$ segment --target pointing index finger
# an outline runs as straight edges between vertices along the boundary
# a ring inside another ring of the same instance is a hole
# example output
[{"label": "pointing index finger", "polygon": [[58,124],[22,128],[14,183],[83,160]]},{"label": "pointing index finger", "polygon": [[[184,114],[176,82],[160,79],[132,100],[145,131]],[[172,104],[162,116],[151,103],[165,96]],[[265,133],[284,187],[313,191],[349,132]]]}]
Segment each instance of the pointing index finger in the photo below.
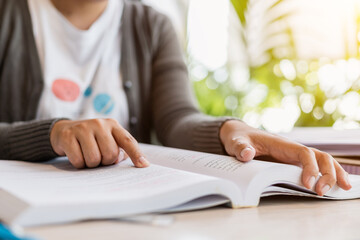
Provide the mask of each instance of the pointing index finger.
[{"label": "pointing index finger", "polygon": [[121,127],[117,127],[112,130],[112,132],[113,136],[119,147],[121,147],[127,153],[134,164],[137,167],[141,168],[149,166],[149,163],[142,152],[140,150],[138,146],[138,144],[134,137],[127,131]]}]

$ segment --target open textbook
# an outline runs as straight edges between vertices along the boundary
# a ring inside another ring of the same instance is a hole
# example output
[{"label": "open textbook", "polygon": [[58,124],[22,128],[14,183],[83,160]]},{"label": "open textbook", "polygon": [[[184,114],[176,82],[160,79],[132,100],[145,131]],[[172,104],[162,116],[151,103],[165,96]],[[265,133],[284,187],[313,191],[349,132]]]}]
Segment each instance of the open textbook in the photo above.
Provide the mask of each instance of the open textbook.
[{"label": "open textbook", "polygon": [[[166,212],[199,209],[224,204],[234,208],[257,206],[261,197],[280,194],[305,196],[320,198],[314,192],[306,189],[302,186],[300,178],[302,169],[295,166],[254,160],[248,163],[242,163],[231,157],[142,144],[141,148],[152,164],[149,168],[134,168],[130,160],[124,161],[116,165],[91,169],[77,170],[70,165],[66,158],[56,159],[46,163],[33,163],[17,161],[0,160],[0,219],[9,224],[16,224],[24,226],[59,223],[89,219],[116,218],[137,214],[153,212]],[[327,193],[323,198],[332,199],[351,199],[360,197],[360,181],[359,176],[350,175],[350,180],[353,186],[352,190],[345,191],[336,186]]]}]

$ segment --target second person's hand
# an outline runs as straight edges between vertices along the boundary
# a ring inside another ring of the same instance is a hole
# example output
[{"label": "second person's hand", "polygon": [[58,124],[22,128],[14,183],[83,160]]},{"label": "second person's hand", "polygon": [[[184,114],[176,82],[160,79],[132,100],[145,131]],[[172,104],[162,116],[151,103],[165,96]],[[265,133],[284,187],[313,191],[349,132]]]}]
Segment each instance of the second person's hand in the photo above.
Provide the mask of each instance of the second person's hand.
[{"label": "second person's hand", "polygon": [[[305,146],[282,137],[257,129],[251,127],[240,121],[235,120],[231,120],[224,123],[220,131],[220,138],[228,154],[235,157],[239,160],[245,162],[252,160],[255,157],[262,157],[280,162],[297,165],[303,167],[302,179],[303,185],[311,190],[315,185],[315,190],[321,197],[336,184],[344,190],[349,190],[351,187],[347,173],[335,159],[329,154],[313,148],[309,148]],[[316,183],[320,172],[321,176]]]}]

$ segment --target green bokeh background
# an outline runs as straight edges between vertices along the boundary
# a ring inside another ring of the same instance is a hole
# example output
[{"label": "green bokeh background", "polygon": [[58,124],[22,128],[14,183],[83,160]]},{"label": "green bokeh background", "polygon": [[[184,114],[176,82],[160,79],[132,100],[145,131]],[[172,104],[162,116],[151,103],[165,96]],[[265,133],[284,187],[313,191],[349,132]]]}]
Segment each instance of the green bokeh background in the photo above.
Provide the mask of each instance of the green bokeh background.
[{"label": "green bokeh background", "polygon": [[[360,59],[359,52],[355,53],[347,53],[345,58],[341,60],[330,60],[323,57],[318,59],[304,60],[298,58],[296,52],[296,48],[293,37],[292,29],[289,27],[277,34],[286,34],[288,39],[287,43],[267,49],[265,53],[268,60],[260,65],[248,64],[249,77],[247,87],[242,90],[237,90],[230,78],[233,67],[230,63],[221,70],[228,73],[225,81],[219,82],[216,78],[216,71],[210,71],[205,69],[202,79],[195,79],[193,75],[193,84],[195,93],[202,111],[208,114],[216,116],[229,115],[243,118],[246,113],[250,111],[255,112],[261,115],[265,109],[270,108],[279,107],[284,97],[289,94],[282,90],[282,86],[288,86],[293,90],[291,94],[296,96],[298,100],[298,105],[301,110],[300,114],[294,126],[333,126],[336,120],[340,119],[352,121],[359,121],[356,119],[351,119],[340,112],[338,108],[331,112],[324,111],[324,105],[328,99],[336,101],[341,99],[346,93],[353,92],[360,93],[360,79],[354,80],[352,84],[343,95],[329,97],[321,88],[318,79],[318,72],[321,67],[325,65],[335,65],[342,61],[346,64],[349,61]],[[249,1],[243,0],[231,0],[232,5],[237,15],[243,29],[245,29],[249,20],[246,14],[250,7]],[[247,93],[253,88],[259,87],[259,83],[267,86],[267,93],[263,100],[255,106],[246,102]],[[297,76],[293,79],[287,79],[282,72],[279,66],[285,60],[292,64]],[[305,92],[315,101],[310,112],[304,112],[301,106],[301,97]],[[275,22],[284,20],[292,14],[291,12],[280,12],[277,16],[266,23],[267,25],[276,24]],[[285,57],[278,57],[277,53],[278,48],[286,48],[288,53]],[[243,46],[248,46],[246,31],[240,32]],[[286,0],[277,0],[266,11],[271,11]],[[205,67],[200,64],[190,60],[190,69]],[[360,30],[360,16],[353,20],[356,21],[358,33]],[[298,69],[299,64],[305,65],[308,70],[304,72]],[[226,105],[227,98],[233,103],[230,107]],[[270,36],[263,36],[265,40]],[[358,50],[360,45],[358,41]]]}]

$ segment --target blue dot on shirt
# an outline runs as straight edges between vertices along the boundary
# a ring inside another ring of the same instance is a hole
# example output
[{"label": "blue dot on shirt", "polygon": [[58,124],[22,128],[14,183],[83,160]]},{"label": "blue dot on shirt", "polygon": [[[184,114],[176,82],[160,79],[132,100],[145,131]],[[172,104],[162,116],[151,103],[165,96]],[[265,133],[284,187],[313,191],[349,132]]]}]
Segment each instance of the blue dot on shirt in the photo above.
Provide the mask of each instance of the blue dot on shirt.
[{"label": "blue dot on shirt", "polygon": [[106,94],[98,94],[95,98],[93,102],[94,107],[97,112],[103,114],[107,114],[111,113],[114,108],[115,104],[110,95]]},{"label": "blue dot on shirt", "polygon": [[84,95],[85,97],[89,97],[92,93],[92,87],[90,86],[85,90]]}]

